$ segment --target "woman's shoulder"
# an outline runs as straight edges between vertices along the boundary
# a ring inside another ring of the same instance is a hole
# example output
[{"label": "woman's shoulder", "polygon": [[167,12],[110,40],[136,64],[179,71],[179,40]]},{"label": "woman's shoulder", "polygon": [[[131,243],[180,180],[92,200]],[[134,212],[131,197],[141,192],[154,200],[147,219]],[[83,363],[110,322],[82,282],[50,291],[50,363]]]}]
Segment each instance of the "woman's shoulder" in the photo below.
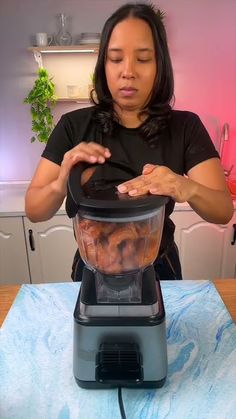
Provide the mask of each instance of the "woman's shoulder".
[{"label": "woman's shoulder", "polygon": [[86,120],[87,118],[91,118],[94,112],[95,108],[95,106],[88,106],[88,107],[77,109],[66,113],[62,115],[62,118],[69,121],[74,122],[80,122]]},{"label": "woman's shoulder", "polygon": [[170,129],[175,132],[175,134],[179,133],[180,136],[186,134],[186,132],[191,132],[203,127],[203,124],[199,116],[195,113],[191,111],[183,110],[172,110],[170,115],[169,122],[168,124]]},{"label": "woman's shoulder", "polygon": [[182,110],[172,109],[171,114],[171,118],[170,118],[173,122],[177,121],[175,122],[182,121],[180,122],[187,121],[195,121],[200,119],[198,115],[195,113],[191,111],[186,110]]}]

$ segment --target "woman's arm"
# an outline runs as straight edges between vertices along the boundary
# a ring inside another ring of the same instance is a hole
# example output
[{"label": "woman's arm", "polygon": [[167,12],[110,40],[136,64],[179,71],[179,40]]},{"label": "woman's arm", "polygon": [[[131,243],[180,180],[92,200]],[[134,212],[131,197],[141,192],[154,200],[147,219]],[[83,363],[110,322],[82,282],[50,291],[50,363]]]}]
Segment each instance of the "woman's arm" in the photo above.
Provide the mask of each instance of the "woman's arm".
[{"label": "woman's arm", "polygon": [[204,219],[209,222],[226,224],[232,218],[233,212],[233,205],[231,197],[227,187],[224,174],[218,158],[213,158],[200,163],[188,171],[188,177],[182,176],[175,173],[168,168],[164,166],[145,165],[143,171],[142,175],[130,181],[118,186],[119,193],[128,193],[132,196],[136,196],[148,193],[160,195],[166,195],[172,198],[177,202],[188,202],[191,207]]},{"label": "woman's arm", "polygon": [[209,222],[226,224],[232,218],[234,209],[232,199],[225,180],[225,176],[222,168],[219,159],[213,158],[197,165],[188,171],[188,176],[189,182],[193,182],[193,184],[189,186],[190,194],[188,201],[189,205],[204,219]]},{"label": "woman's arm", "polygon": [[94,164],[94,163],[103,164],[106,159],[110,157],[110,151],[97,143],[89,142],[90,143],[81,142],[81,143],[69,151],[65,153],[61,166],[58,165],[44,158],[41,159],[28,189],[26,193],[25,202],[25,211],[28,218],[33,222],[45,221],[51,218],[57,211],[60,207],[67,193],[67,180],[72,166],[82,161]]},{"label": "woman's arm", "polygon": [[58,181],[58,177],[60,172],[60,166],[44,158],[42,158],[39,163],[29,187],[26,193],[25,200],[25,211],[28,218],[33,222],[44,221],[50,219],[57,211],[60,207],[65,197],[64,185],[60,185]]}]

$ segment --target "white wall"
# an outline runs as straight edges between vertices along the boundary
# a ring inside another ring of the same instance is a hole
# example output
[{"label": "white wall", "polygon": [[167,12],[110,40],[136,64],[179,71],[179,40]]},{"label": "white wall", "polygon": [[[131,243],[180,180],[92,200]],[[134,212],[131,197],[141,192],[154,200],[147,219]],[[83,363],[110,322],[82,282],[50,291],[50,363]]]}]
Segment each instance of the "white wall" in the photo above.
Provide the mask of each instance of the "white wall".
[{"label": "white wall", "polygon": [[[236,13],[236,0],[161,0],[153,2],[166,12],[166,24],[175,77],[176,108],[192,110],[200,115],[216,145],[218,144],[222,125],[227,121],[230,126],[230,141],[226,144],[223,162],[226,167],[234,163],[236,172],[236,27],[235,21]],[[31,137],[29,106],[22,103],[34,81],[37,67],[32,55],[26,48],[33,43],[33,37],[36,32],[47,32],[51,34],[57,32],[56,15],[63,11],[71,16],[70,30],[75,40],[80,32],[91,31],[100,32],[106,18],[125,1],[111,0],[42,0],[38,2],[31,0],[1,0],[0,5],[1,62],[0,71],[0,89],[1,93],[0,110],[0,181],[30,180],[43,148],[41,144],[32,144],[28,141]],[[58,104],[55,113],[56,121],[62,113],[75,108],[75,105]]]}]

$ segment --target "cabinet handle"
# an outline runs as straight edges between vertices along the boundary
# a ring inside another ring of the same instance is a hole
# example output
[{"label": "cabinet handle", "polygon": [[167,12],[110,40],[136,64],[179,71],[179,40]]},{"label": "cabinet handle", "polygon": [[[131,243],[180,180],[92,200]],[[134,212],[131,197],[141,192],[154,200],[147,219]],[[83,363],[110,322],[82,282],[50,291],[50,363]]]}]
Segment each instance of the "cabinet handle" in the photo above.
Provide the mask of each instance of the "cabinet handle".
[{"label": "cabinet handle", "polygon": [[35,251],[35,245],[33,233],[32,229],[29,229],[29,239],[30,247],[32,251]]},{"label": "cabinet handle", "polygon": [[231,245],[234,245],[236,242],[236,224],[233,224],[232,228],[233,226],[233,240],[231,241]]}]

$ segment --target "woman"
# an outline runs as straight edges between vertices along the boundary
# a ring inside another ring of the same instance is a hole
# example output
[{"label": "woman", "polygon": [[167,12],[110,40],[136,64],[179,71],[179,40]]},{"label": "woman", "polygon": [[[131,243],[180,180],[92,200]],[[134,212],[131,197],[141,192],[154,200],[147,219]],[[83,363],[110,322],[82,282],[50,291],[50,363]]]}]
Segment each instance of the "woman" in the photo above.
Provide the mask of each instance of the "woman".
[{"label": "woman", "polygon": [[[176,246],[174,242],[174,226],[169,217],[174,208],[175,202],[187,202],[203,219],[213,223],[227,223],[232,217],[233,207],[218,156],[206,130],[197,115],[190,112],[172,110],[170,103],[173,97],[173,74],[168,49],[165,30],[160,15],[156,14],[152,6],[144,4],[128,4],[119,8],[107,21],[102,31],[100,49],[95,70],[95,81],[96,101],[95,106],[74,111],[63,115],[50,137],[26,195],[26,213],[29,219],[34,222],[47,220],[55,214],[60,207],[66,195],[68,175],[72,166],[80,162],[102,164],[112,156],[123,160],[136,169],[139,176],[118,186],[118,192],[136,196],[148,193],[153,194],[168,195],[171,199],[167,206],[162,240],[159,255],[154,265],[159,279],[181,279],[181,269]],[[77,252],[72,278],[78,281],[83,264]]]}]

